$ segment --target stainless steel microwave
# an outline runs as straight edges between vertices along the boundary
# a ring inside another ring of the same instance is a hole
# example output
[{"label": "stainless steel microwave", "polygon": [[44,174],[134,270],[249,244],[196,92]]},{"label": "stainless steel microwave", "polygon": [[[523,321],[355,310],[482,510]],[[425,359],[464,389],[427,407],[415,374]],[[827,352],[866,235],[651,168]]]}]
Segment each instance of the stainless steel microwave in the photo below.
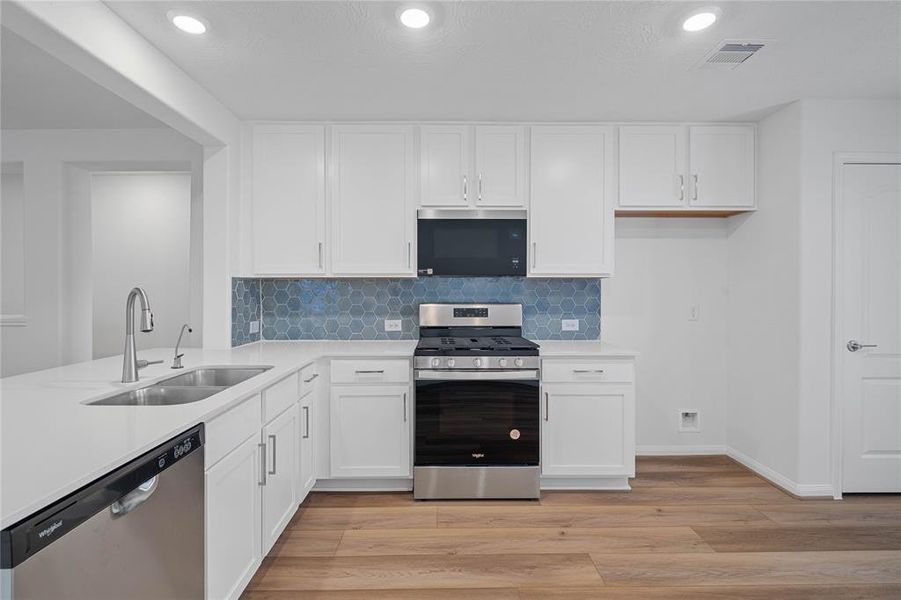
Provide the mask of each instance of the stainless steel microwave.
[{"label": "stainless steel microwave", "polygon": [[525,276],[527,261],[527,224],[525,210],[450,210],[420,209],[418,215],[418,276],[455,276],[462,277]]}]

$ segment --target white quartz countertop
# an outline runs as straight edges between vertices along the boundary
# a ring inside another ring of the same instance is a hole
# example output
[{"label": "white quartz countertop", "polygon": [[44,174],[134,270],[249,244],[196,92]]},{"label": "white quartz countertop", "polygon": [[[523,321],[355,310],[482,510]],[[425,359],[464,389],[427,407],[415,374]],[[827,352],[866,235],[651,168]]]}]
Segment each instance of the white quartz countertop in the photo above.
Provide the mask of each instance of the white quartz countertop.
[{"label": "white quartz countertop", "polygon": [[[323,357],[411,357],[417,341],[311,341],[254,343],[232,349],[218,350],[184,348],[185,371],[201,366],[248,365],[272,365],[272,369],[202,401],[174,406],[88,406],[88,402],[119,392],[145,386],[182,372],[169,369],[174,351],[168,347],[139,351],[139,359],[165,361],[141,370],[141,382],[121,385],[122,356],[113,357],[0,379],[0,526],[4,529],[199,423],[208,421],[288,374]],[[592,357],[629,358],[637,353],[620,349],[603,342],[539,341],[542,357]]]},{"label": "white quartz countertop", "polygon": [[228,365],[273,365],[271,370],[199,402],[169,406],[89,406],[84,403],[121,391],[145,386],[182,372],[170,369],[174,350],[166,348],[139,350],[139,359],[165,361],[141,370],[141,381],[133,384],[120,384],[122,357],[118,356],[0,379],[0,506],[3,528],[15,523],[195,425],[209,420],[289,373],[322,357],[338,356],[383,357],[410,357],[416,344],[416,340],[398,341],[274,342],[256,343],[226,350],[183,349],[185,370],[201,366]]},{"label": "white quartz countertop", "polygon": [[540,347],[540,356],[547,358],[632,358],[639,356],[637,351],[621,348],[599,340],[591,341],[536,340]]}]

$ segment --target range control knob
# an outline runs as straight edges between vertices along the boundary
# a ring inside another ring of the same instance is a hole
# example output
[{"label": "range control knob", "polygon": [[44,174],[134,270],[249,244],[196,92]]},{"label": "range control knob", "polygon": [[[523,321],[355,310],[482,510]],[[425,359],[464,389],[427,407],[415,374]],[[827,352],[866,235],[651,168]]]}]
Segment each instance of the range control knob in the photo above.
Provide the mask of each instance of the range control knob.
[{"label": "range control knob", "polygon": [[455,360],[452,358],[448,358],[446,364],[448,368],[453,368],[455,365]]},{"label": "range control knob", "polygon": [[500,358],[498,362],[499,367],[504,368],[507,366],[507,359],[505,358]]},{"label": "range control knob", "polygon": [[516,367],[522,367],[524,363],[523,359],[521,358],[516,358],[514,362]]},{"label": "range control knob", "polygon": [[477,367],[481,367],[482,365],[482,360],[479,358],[475,358],[473,361],[474,366]]},{"label": "range control knob", "polygon": [[440,364],[440,359],[438,358],[432,358],[430,362],[432,367],[438,367]]}]

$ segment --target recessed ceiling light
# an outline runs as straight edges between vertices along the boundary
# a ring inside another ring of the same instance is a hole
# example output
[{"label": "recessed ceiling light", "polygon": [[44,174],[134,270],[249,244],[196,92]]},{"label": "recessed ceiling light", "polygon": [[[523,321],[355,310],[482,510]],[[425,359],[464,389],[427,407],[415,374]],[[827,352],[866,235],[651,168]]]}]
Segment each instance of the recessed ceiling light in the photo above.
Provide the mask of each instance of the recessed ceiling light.
[{"label": "recessed ceiling light", "polygon": [[199,18],[183,13],[172,11],[168,14],[169,19],[175,27],[187,33],[198,35],[205,33],[207,30],[207,23]]},{"label": "recessed ceiling light", "polygon": [[406,8],[400,13],[399,18],[402,24],[409,28],[416,29],[420,29],[426,27],[431,20],[429,13],[425,10],[421,8]]},{"label": "recessed ceiling light", "polygon": [[717,13],[710,11],[701,11],[693,14],[684,20],[682,27],[686,32],[695,32],[703,30],[709,27],[715,23],[717,19]]}]

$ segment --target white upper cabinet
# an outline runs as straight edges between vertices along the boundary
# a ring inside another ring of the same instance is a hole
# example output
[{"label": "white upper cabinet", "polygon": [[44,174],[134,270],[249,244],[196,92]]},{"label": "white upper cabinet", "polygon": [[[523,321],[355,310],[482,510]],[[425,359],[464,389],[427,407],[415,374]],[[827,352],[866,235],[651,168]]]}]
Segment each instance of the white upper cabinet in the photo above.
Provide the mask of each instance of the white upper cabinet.
[{"label": "white upper cabinet", "polygon": [[473,205],[477,207],[525,207],[526,200],[525,127],[519,126],[475,126],[475,156],[474,189],[469,193],[475,197]]},{"label": "white upper cabinet", "polygon": [[426,125],[421,128],[421,207],[464,207],[468,206],[470,196],[471,126],[454,126]]},{"label": "white upper cabinet", "polygon": [[612,127],[603,126],[533,126],[531,132],[530,263],[529,276],[610,276],[613,272],[615,178],[613,174],[614,164]]},{"label": "white upper cabinet", "polygon": [[647,126],[620,126],[619,131],[619,188],[618,205],[624,208],[677,208],[685,205],[687,197],[686,128],[682,126],[651,125]]},{"label": "white upper cabinet", "polygon": [[417,186],[414,147],[414,127],[404,125],[335,125],[332,130],[330,189],[331,219],[331,271],[336,275],[362,276],[383,275],[415,276],[415,211]]},{"label": "white upper cabinet", "polygon": [[749,125],[705,125],[689,127],[689,151],[692,191],[689,201],[690,206],[708,209],[753,209],[755,205],[755,129]]},{"label": "white upper cabinet", "polygon": [[258,274],[285,275],[320,275],[325,273],[325,241],[326,224],[325,201],[325,157],[324,126],[280,125],[254,125],[251,136],[251,157],[253,241],[253,257],[254,271]]}]

